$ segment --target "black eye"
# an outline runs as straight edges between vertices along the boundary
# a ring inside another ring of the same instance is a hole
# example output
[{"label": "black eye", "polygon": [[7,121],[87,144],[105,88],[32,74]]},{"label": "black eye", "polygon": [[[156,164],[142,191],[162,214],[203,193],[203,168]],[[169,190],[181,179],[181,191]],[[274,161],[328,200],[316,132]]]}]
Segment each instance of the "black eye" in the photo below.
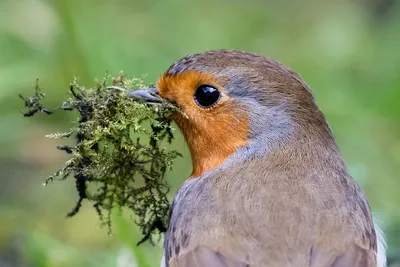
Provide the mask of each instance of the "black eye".
[{"label": "black eye", "polygon": [[219,100],[221,96],[220,92],[215,88],[209,85],[202,85],[197,88],[195,92],[194,97],[195,100],[198,105],[203,108],[208,108],[216,104]]}]

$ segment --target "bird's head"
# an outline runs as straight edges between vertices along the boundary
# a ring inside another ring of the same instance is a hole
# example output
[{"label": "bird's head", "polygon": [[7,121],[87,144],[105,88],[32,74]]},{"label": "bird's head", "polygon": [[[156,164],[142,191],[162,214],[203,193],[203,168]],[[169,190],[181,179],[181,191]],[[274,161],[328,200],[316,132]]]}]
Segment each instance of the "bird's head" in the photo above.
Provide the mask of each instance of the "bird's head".
[{"label": "bird's head", "polygon": [[[228,50],[216,50],[184,57],[172,65],[159,79],[153,92],[165,99],[177,105],[188,117],[183,116],[177,112],[172,116],[182,132],[191,152],[193,167],[192,177],[200,176],[214,169],[222,164],[230,157],[240,150],[241,154],[235,156],[244,160],[248,157],[254,157],[263,156],[273,149],[286,143],[295,142],[306,142],[310,139],[332,140],[331,134],[323,116],[314,103],[314,98],[309,88],[299,76],[279,63],[265,57],[245,52]],[[146,98],[146,93],[137,90],[137,95]]]}]

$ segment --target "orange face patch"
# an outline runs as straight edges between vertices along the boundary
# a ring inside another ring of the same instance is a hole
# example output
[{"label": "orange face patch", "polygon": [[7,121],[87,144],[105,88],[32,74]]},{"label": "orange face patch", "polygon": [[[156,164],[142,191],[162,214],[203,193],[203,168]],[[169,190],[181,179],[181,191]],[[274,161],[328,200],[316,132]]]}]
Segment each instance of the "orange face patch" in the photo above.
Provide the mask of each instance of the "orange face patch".
[{"label": "orange face patch", "polygon": [[[176,103],[187,114],[189,118],[184,117],[178,113],[174,114],[173,118],[181,130],[188,144],[192,157],[193,171],[190,178],[196,177],[204,174],[219,166],[240,147],[247,145],[249,133],[249,108],[228,96],[224,87],[225,82],[224,79],[218,79],[211,74],[192,71],[188,71],[175,75],[169,75],[165,74],[157,81],[157,86],[160,96]],[[222,96],[217,104],[210,108],[202,108],[197,105],[194,99],[194,95],[195,91],[199,86],[204,84],[213,86],[219,90]]]}]

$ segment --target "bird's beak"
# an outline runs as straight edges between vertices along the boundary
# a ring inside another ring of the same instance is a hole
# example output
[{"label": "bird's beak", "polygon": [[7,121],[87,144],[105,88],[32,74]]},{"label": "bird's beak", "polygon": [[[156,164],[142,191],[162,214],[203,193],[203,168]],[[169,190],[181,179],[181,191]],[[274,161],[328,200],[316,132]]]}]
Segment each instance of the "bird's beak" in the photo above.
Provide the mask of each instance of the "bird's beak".
[{"label": "bird's beak", "polygon": [[162,102],[162,98],[159,96],[157,88],[153,87],[150,88],[135,90],[128,92],[128,96],[141,100],[145,101],[147,103],[151,103],[153,104],[160,103]]},{"label": "bird's beak", "polygon": [[[153,87],[149,88],[143,89],[129,91],[127,94],[129,96],[136,99],[141,100],[149,104],[154,105],[160,104],[163,100],[159,95],[158,92],[157,88]],[[112,89],[122,91],[127,91],[124,88],[116,86],[110,86],[106,88],[108,89]]]}]

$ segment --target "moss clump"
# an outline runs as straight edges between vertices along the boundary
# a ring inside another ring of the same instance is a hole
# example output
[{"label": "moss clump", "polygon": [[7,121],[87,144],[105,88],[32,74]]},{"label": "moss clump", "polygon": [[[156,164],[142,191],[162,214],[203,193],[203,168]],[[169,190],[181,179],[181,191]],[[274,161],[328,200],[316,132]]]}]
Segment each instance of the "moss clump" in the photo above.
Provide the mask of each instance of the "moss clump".
[{"label": "moss clump", "polygon": [[[162,147],[162,141],[171,142],[173,138],[170,116],[171,112],[178,111],[176,107],[166,101],[156,106],[148,105],[132,98],[124,91],[107,88],[108,74],[95,88],[85,88],[77,83],[76,79],[70,84],[69,91],[70,96],[58,109],[62,111],[70,111],[77,110],[79,115],[76,126],[66,132],[50,134],[46,137],[53,138],[76,138],[73,146],[65,145],[56,147],[72,156],[62,168],[47,178],[44,185],[54,180],[63,180],[70,177],[75,180],[78,197],[77,203],[67,216],[74,216],[79,210],[84,200],[91,202],[99,215],[102,223],[107,225],[111,231],[111,211],[115,208],[127,208],[135,214],[136,222],[145,237],[139,243],[152,239],[155,230],[162,232],[167,229],[169,204],[167,196],[169,188],[164,179],[165,173],[172,165],[176,157],[180,155],[177,151],[169,150]],[[35,89],[35,96],[28,98],[21,96],[28,110],[23,116],[31,116],[39,111],[49,114],[54,112],[45,109],[40,102],[45,96],[37,83]],[[116,77],[112,79],[112,85],[119,86],[128,90],[145,87],[141,79],[126,79],[122,73]],[[147,137],[148,141],[142,141],[143,137]]]}]

